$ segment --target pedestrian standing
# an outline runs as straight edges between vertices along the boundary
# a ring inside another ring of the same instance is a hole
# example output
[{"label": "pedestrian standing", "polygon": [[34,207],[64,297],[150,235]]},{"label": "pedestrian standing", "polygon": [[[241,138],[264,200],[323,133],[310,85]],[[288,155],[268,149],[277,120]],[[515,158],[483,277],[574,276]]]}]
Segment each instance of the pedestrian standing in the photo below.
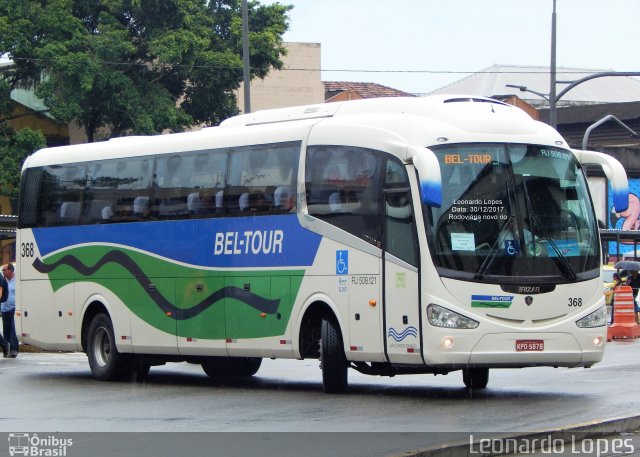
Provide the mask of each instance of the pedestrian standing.
[{"label": "pedestrian standing", "polygon": [[[4,276],[4,266],[2,269],[2,274],[0,274],[0,308],[2,305],[8,298],[8,283]],[[0,346],[2,350],[4,358],[10,357],[10,345],[8,341],[0,334]]]},{"label": "pedestrian standing", "polygon": [[8,288],[8,299],[0,304],[0,310],[2,314],[3,328],[3,334],[10,345],[10,357],[13,358],[17,357],[19,349],[19,343],[15,328],[15,307],[16,303],[15,276],[14,265],[10,263],[2,266],[2,274],[4,275]]}]

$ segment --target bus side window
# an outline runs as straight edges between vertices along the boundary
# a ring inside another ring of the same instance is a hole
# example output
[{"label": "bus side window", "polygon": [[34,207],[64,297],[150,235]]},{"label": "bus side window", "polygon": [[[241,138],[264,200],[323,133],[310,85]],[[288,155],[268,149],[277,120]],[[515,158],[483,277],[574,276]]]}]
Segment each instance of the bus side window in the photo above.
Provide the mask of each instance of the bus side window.
[{"label": "bus side window", "polygon": [[276,212],[282,213],[291,211],[295,205],[295,193],[291,190],[296,188],[297,164],[299,159],[300,143],[296,142],[287,142],[234,148],[231,153],[227,178],[224,194],[228,212],[244,216],[249,215],[267,215]]},{"label": "bus side window", "polygon": [[45,177],[40,192],[39,206],[43,216],[40,220],[46,225],[74,225],[80,223],[80,219],[86,182],[85,165],[60,165],[45,167]]},{"label": "bus side window", "polygon": [[[149,204],[149,189],[151,182],[154,157],[139,157],[126,159],[112,159],[87,163],[88,180],[84,195],[84,207],[82,217],[82,224],[89,224],[133,221],[147,211]],[[140,214],[134,216],[136,209]],[[146,209],[144,204],[146,198]]]},{"label": "bus side window", "polygon": [[23,228],[36,227],[38,223],[42,223],[42,219],[39,213],[39,209],[41,209],[41,203],[38,197],[42,183],[43,177],[43,168],[32,168],[27,170],[22,180],[20,200],[20,207],[18,212],[19,216],[19,220],[18,227]]},{"label": "bus side window", "polygon": [[308,148],[307,154],[305,178],[308,208],[309,214],[321,219],[378,247],[382,247],[381,206],[380,202],[381,190],[381,153],[363,148],[343,146],[313,146]]},{"label": "bus side window", "polygon": [[182,154],[184,165],[183,170],[184,174],[183,179],[187,203],[187,217],[218,217],[224,213],[223,190],[226,176],[229,153],[228,147],[219,149],[200,151],[193,153]]},{"label": "bus side window", "polygon": [[418,266],[418,248],[416,230],[407,172],[403,164],[395,159],[387,159],[384,188],[385,198],[385,250],[394,256],[414,266]]},{"label": "bus side window", "polygon": [[386,196],[385,206],[386,212],[386,250],[391,254],[401,259],[414,266],[417,266],[417,247],[415,238],[412,207],[410,202],[409,191],[397,193],[388,193]]}]

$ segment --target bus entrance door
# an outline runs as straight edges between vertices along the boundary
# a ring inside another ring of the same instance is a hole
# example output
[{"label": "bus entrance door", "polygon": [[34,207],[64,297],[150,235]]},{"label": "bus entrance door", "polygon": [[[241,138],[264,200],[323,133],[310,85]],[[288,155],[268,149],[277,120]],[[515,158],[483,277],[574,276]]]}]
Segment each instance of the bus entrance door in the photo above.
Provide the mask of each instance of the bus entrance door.
[{"label": "bus entrance door", "polygon": [[385,261],[385,319],[386,327],[385,332],[387,357],[391,363],[421,363],[420,344],[420,325],[419,321],[418,284],[419,279],[417,268],[411,267],[387,254]]},{"label": "bus entrance door", "polygon": [[419,265],[415,220],[408,190],[385,191],[385,205],[384,270],[385,351],[390,363],[403,363],[422,364],[420,346],[419,276],[417,265]]}]

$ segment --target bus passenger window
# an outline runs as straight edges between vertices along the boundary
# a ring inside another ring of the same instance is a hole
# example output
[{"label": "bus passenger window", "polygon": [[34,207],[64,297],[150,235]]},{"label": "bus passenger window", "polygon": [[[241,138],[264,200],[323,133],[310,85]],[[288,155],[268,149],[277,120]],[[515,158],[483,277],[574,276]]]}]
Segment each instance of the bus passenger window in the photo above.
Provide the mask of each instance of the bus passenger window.
[{"label": "bus passenger window", "polygon": [[40,194],[38,199],[39,223],[43,225],[72,225],[79,224],[81,220],[83,193],[86,183],[86,170],[84,165],[71,164],[73,165],[57,165],[44,167]]},{"label": "bus passenger window", "polygon": [[310,214],[354,235],[378,247],[382,247],[381,212],[380,198],[381,192],[381,153],[363,148],[340,146],[313,146],[308,148],[307,153],[305,180],[307,197],[307,207]]},{"label": "bus passenger window", "polygon": [[291,210],[295,205],[295,194],[290,190],[296,188],[297,166],[300,147],[299,143],[290,142],[234,148],[231,152],[229,167],[225,190],[226,201],[229,205],[229,212],[243,215],[267,215],[277,211],[281,212]]},{"label": "bus passenger window", "polygon": [[226,148],[211,150],[206,150],[181,154],[183,174],[181,178],[181,188],[178,193],[180,202],[186,197],[186,213],[183,217],[183,212],[174,212],[173,218],[191,217],[195,218],[206,217],[216,217],[225,212],[222,197],[222,189],[225,183],[229,152]]}]

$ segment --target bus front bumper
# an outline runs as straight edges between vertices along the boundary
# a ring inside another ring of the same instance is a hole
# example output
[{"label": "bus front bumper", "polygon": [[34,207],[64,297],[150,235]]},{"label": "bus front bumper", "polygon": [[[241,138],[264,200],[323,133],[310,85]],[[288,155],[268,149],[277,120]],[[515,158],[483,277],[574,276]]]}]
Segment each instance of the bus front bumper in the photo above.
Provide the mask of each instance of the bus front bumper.
[{"label": "bus front bumper", "polygon": [[[453,332],[437,341],[425,341],[424,360],[427,365],[436,366],[446,366],[460,368],[467,366],[502,367],[528,367],[533,366],[572,367],[589,366],[602,360],[606,339],[606,328],[587,329],[574,335],[569,333],[524,332],[520,333],[490,333],[475,338],[471,335],[460,332]],[[431,351],[427,348],[435,343],[439,349]]]}]

